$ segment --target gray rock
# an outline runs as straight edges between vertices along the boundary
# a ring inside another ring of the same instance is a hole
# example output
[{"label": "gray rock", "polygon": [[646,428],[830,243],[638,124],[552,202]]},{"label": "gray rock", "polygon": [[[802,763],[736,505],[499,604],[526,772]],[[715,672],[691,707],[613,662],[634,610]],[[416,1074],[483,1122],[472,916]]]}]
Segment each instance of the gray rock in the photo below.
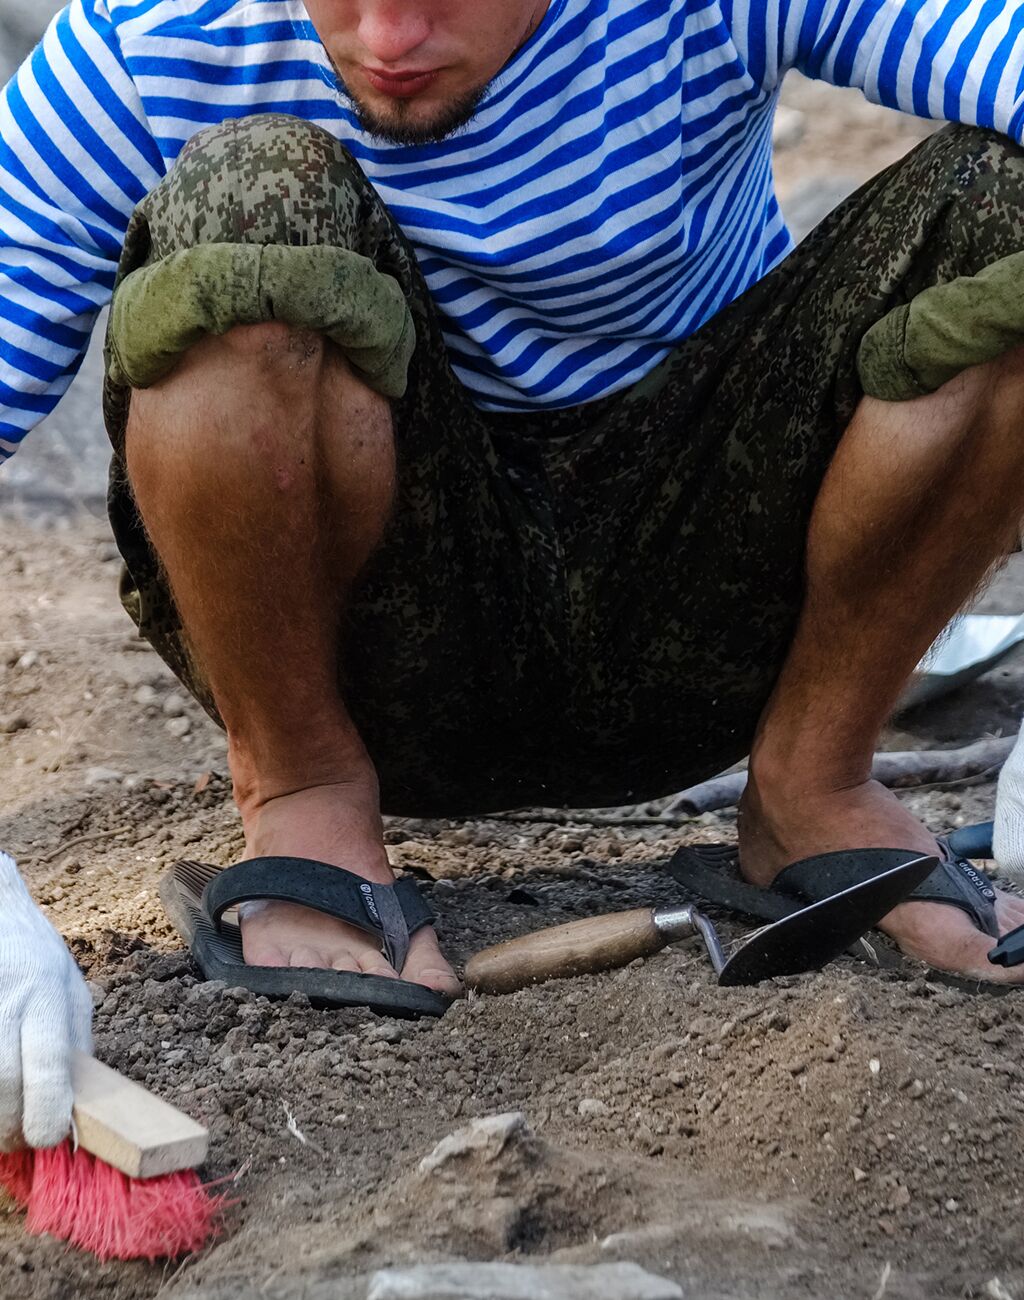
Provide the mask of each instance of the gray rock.
[{"label": "gray rock", "polygon": [[117,770],[100,766],[87,768],[84,779],[85,786],[95,786],[99,785],[121,783],[124,778],[124,774]]},{"label": "gray rock", "polygon": [[524,1266],[501,1263],[457,1263],[381,1271],[370,1279],[367,1300],[481,1300],[485,1297],[489,1300],[682,1300],[684,1292],[676,1283],[650,1274],[638,1265],[630,1263],[593,1266]]},{"label": "gray rock", "polygon": [[521,1136],[528,1131],[525,1115],[519,1111],[474,1120],[442,1140],[429,1155],[422,1160],[419,1166],[420,1171],[425,1174],[434,1173],[451,1161],[467,1155],[481,1155],[489,1162],[500,1156],[511,1139]]},{"label": "gray rock", "polygon": [[807,123],[806,114],[800,110],[785,106],[779,106],[776,111],[773,123],[773,145],[779,151],[793,148],[800,144],[806,135]]},{"label": "gray rock", "polygon": [[179,692],[174,692],[165,698],[162,708],[164,715],[170,718],[178,718],[182,716],[186,713],[187,705],[187,701],[184,695]]}]

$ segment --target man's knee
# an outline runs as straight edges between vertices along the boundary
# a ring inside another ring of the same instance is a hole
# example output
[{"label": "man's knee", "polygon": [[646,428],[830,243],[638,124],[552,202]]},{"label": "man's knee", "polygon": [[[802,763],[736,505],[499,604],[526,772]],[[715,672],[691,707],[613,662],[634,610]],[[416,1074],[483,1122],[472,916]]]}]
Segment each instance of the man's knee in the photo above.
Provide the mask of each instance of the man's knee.
[{"label": "man's knee", "polygon": [[149,227],[152,257],[160,258],[173,251],[209,243],[277,244],[294,247],[321,243],[361,250],[360,219],[369,185],[344,145],[322,128],[293,116],[267,114],[228,120],[197,133],[187,143],[167,175],[139,207]]},{"label": "man's knee", "polygon": [[130,427],[143,424],[154,429],[195,427],[207,441],[224,445],[226,432],[246,426],[276,428],[289,433],[312,427],[329,408],[332,398],[328,387],[336,387],[339,375],[354,390],[362,385],[340,350],[320,333],[274,320],[255,324],[233,326],[221,334],[202,337],[183,353],[177,365],[158,383],[133,391],[130,407]]},{"label": "man's knee", "polygon": [[206,339],[199,346],[203,353],[222,352],[239,364],[268,368],[267,380],[272,383],[282,374],[287,375],[294,372],[297,379],[311,381],[319,377],[328,356],[345,366],[344,358],[319,331],[293,326],[281,321],[270,320],[249,325],[236,325],[217,338]]},{"label": "man's knee", "polygon": [[124,401],[117,392],[148,387],[166,377],[192,348],[208,336],[224,336],[235,327],[278,324],[323,334],[339,347],[368,384],[388,398],[402,395],[416,334],[404,285],[376,264],[382,223],[372,217],[379,206],[366,179],[340,142],[315,125],[284,115],[264,115],[225,122],[198,134],[186,146],[170,173],[138,207],[128,232],[108,328],[108,379],[112,406]]}]

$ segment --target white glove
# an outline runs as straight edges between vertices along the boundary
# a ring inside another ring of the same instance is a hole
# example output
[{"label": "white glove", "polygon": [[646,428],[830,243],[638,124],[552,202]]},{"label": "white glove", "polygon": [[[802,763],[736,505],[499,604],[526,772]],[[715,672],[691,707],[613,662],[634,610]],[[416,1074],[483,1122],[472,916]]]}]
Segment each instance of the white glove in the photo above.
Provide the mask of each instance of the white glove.
[{"label": "white glove", "polygon": [[91,1051],[92,1000],[87,985],[63,940],[31,898],[12,858],[0,852],[0,1150],[14,1150],[23,1143],[35,1149],[57,1145],[70,1133],[72,1096],[70,1073],[72,1048]]},{"label": "white glove", "polygon": [[1024,727],[1022,727],[1014,748],[1003,767],[998,781],[993,839],[993,855],[1002,872],[1011,879],[1024,885]]}]

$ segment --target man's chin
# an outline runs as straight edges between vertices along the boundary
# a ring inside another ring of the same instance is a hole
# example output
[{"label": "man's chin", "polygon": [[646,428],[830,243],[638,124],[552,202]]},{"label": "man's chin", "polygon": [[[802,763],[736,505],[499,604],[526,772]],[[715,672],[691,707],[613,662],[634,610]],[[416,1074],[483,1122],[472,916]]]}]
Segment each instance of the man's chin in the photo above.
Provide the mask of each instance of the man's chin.
[{"label": "man's chin", "polygon": [[443,100],[411,98],[390,100],[383,96],[374,96],[373,101],[354,94],[339,74],[339,86],[351,104],[361,127],[368,135],[386,142],[401,145],[417,145],[441,142],[457,133],[473,119],[486,92],[486,86]]}]

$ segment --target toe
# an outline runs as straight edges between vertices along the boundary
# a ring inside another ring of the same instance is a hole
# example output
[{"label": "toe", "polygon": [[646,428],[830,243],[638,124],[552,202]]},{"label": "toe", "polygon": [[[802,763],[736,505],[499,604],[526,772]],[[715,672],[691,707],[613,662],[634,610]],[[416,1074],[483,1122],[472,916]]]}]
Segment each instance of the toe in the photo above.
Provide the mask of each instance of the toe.
[{"label": "toe", "polygon": [[320,949],[307,945],[298,944],[292,948],[288,964],[293,968],[320,969],[330,968],[331,963]]},{"label": "toe", "polygon": [[244,955],[246,965],[278,968],[290,966],[289,954],[278,945],[271,943],[255,943],[244,943]]},{"label": "toe", "polygon": [[988,961],[988,955],[995,943],[994,939],[977,928],[966,914],[957,908],[944,904],[926,902],[901,905],[890,914],[883,927],[892,935],[906,954],[929,965],[934,969],[992,983],[1024,983],[1024,966],[1016,968],[997,967]]},{"label": "toe", "polygon": [[393,979],[399,979],[398,974],[381,953],[372,949],[359,953],[359,959],[357,969],[363,973]]},{"label": "toe", "polygon": [[462,987],[454,971],[442,955],[434,932],[430,929],[421,931],[413,937],[408,958],[402,974],[404,979],[423,985],[447,996],[456,997],[462,993]]},{"label": "toe", "polygon": [[1024,899],[999,891],[996,911],[1001,933],[1006,933],[1024,924]]},{"label": "toe", "polygon": [[417,974],[417,982],[435,991],[451,997],[460,997],[463,991],[463,986],[451,968],[446,966],[442,968],[423,968]]}]

